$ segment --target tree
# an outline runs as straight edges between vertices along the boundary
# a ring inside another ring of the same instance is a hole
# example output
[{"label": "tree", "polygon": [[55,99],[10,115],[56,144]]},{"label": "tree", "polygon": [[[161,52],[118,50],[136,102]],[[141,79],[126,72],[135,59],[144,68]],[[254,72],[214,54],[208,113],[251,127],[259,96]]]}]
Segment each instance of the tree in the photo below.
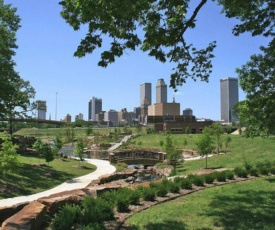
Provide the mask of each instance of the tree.
[{"label": "tree", "polygon": [[34,98],[35,92],[34,88],[32,87],[28,81],[24,81],[23,79],[18,79],[9,84],[12,85],[14,91],[10,91],[6,92],[5,100],[2,101],[3,111],[2,109],[3,115],[3,117],[8,118],[9,122],[9,131],[11,135],[13,131],[13,122],[14,118],[18,118],[27,117],[27,112],[28,112],[34,109],[31,102],[30,101],[31,98]]},{"label": "tree", "polygon": [[42,153],[42,145],[43,143],[41,139],[39,137],[34,143],[32,147],[36,150],[39,154]]},{"label": "tree", "polygon": [[188,136],[190,133],[190,128],[188,127],[186,127],[185,132]]},{"label": "tree", "polygon": [[74,128],[72,125],[68,124],[67,126],[66,124],[65,130],[65,134],[66,142],[69,143],[73,142],[75,137],[75,133]]},{"label": "tree", "polygon": [[61,137],[59,136],[61,135],[56,135],[56,136],[54,140],[54,151],[57,155],[59,153],[63,146],[63,142]]},{"label": "tree", "polygon": [[55,159],[54,156],[54,152],[50,145],[47,143],[42,143],[42,152],[41,152],[46,162],[49,164],[49,162],[53,161]]},{"label": "tree", "polygon": [[183,160],[181,151],[175,148],[173,141],[169,133],[166,138],[165,149],[165,150],[167,154],[167,158],[170,164],[173,166],[175,172],[176,169],[176,166]]},{"label": "tree", "polygon": [[77,140],[74,152],[79,158],[81,162],[82,161],[85,159],[83,159],[84,151],[85,146],[84,139],[79,137]]},{"label": "tree", "polygon": [[274,65],[275,61],[275,33],[274,28],[275,24],[274,15],[275,5],[274,1],[268,0],[242,1],[220,0],[219,3],[223,5],[226,16],[230,18],[235,17],[239,19],[242,23],[234,27],[233,32],[237,36],[248,31],[254,36],[261,35],[271,39],[267,47],[260,46],[262,53],[257,55],[252,55],[249,61],[240,68],[237,69],[241,87],[246,94],[246,100],[242,103],[240,103],[238,109],[239,119],[246,124],[248,136],[252,136],[256,135],[262,131],[270,133],[275,131],[274,119],[275,115],[274,109],[275,105],[275,69]]},{"label": "tree", "polygon": [[11,134],[13,130],[12,123],[14,118],[22,117],[26,116],[26,112],[27,112],[31,109],[30,104],[31,106],[30,99],[34,98],[35,93],[34,89],[30,86],[29,82],[21,79],[17,72],[14,70],[15,64],[13,60],[13,56],[15,55],[15,49],[17,48],[16,41],[16,33],[20,26],[20,18],[16,14],[16,8],[12,8],[10,4],[4,5],[3,0],[0,0],[0,66],[0,117],[8,119],[10,125],[9,129]]},{"label": "tree", "polygon": [[54,160],[54,155],[55,149],[54,151],[48,143],[41,142],[43,141],[39,138],[38,138],[33,145],[33,147],[38,153],[42,155],[48,164],[50,164],[48,163]]},{"label": "tree", "polygon": [[0,174],[6,175],[5,174],[13,172],[17,167],[19,163],[18,162],[17,157],[17,153],[18,145],[12,143],[11,136],[3,137],[4,141],[2,144],[2,147],[0,147]]},{"label": "tree", "polygon": [[207,163],[208,155],[213,151],[214,147],[214,141],[210,132],[206,129],[205,128],[202,134],[203,135],[200,135],[198,140],[196,144],[197,148],[198,151],[201,156],[205,156],[206,161],[206,165],[205,168],[209,167],[207,165]]},{"label": "tree", "polygon": [[[75,30],[79,30],[82,25],[87,25],[88,32],[85,37],[81,41],[74,55],[77,57],[83,57],[87,54],[91,53],[102,46],[106,34],[111,39],[110,50],[101,52],[101,59],[98,63],[99,66],[106,67],[111,63],[115,62],[116,58],[121,56],[128,50],[134,50],[139,47],[143,51],[147,53],[161,62],[171,61],[175,66],[171,75],[170,86],[176,89],[176,86],[183,83],[190,77],[195,80],[200,79],[204,81],[208,81],[212,65],[211,60],[214,56],[212,52],[216,46],[215,42],[211,42],[206,48],[198,49],[186,40],[184,36],[187,30],[195,28],[196,17],[201,8],[202,8],[208,0],[201,0],[197,6],[193,9],[193,13],[188,17],[189,0],[179,1],[175,0],[171,1],[161,0],[145,0],[133,1],[123,0],[119,1],[113,0],[106,1],[96,0],[80,1],[82,0],[64,0],[60,2],[62,9],[61,15],[70,26]],[[140,27],[144,33],[138,33]]]},{"label": "tree", "polygon": [[206,129],[206,132],[208,132],[215,137],[216,141],[216,150],[217,154],[219,154],[219,150],[221,145],[221,136],[224,132],[224,130],[221,124],[217,123],[214,123],[204,129]]}]

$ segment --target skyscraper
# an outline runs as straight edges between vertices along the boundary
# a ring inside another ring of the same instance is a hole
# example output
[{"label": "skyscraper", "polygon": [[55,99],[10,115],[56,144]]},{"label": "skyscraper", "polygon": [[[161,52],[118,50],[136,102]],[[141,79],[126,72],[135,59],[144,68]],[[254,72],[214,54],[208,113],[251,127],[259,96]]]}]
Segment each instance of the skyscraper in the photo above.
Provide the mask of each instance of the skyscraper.
[{"label": "skyscraper", "polygon": [[159,79],[156,85],[156,103],[167,103],[167,86],[164,81],[164,79]]},{"label": "skyscraper", "polygon": [[92,97],[88,104],[88,120],[91,121],[96,121],[96,116],[94,116],[102,111],[102,99],[98,98]]},{"label": "skyscraper", "polygon": [[225,123],[236,122],[237,120],[236,118],[232,116],[232,110],[235,104],[238,103],[239,99],[238,98],[238,79],[236,78],[227,78],[223,79],[220,79],[220,90],[221,110],[221,120],[225,122]]},{"label": "skyscraper", "polygon": [[142,107],[145,97],[147,101],[150,106],[152,102],[151,97],[151,83],[144,83],[140,85],[140,107]]},{"label": "skyscraper", "polygon": [[36,102],[37,112],[37,118],[42,120],[46,120],[46,114],[47,110],[46,101],[41,100],[37,100]]}]

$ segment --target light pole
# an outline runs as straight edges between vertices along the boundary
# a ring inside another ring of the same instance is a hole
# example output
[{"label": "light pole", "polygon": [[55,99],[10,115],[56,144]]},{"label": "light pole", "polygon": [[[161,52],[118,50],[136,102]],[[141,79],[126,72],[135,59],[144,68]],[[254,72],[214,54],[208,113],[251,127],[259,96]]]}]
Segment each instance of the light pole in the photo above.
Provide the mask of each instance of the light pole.
[{"label": "light pole", "polygon": [[55,120],[57,120],[57,98],[58,92],[56,92],[56,101],[55,114]]}]

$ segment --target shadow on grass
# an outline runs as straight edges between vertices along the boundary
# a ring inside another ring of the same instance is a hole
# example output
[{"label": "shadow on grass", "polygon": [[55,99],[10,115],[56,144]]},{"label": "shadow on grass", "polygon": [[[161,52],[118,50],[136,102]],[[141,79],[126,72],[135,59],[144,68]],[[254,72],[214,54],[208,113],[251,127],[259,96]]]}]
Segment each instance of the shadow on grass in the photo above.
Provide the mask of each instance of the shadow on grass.
[{"label": "shadow on grass", "polygon": [[214,201],[210,204],[212,210],[206,215],[211,215],[215,218],[214,225],[216,227],[221,227],[226,230],[229,229],[274,229],[275,223],[275,217],[274,219],[275,211],[275,192],[260,191],[250,190],[248,187],[246,191],[239,192],[233,195],[226,195],[216,196]]},{"label": "shadow on grass", "polygon": [[0,197],[7,198],[24,195],[29,195],[37,192],[37,190],[42,191],[49,189],[62,183],[74,177],[75,175],[64,172],[57,171],[50,167],[46,165],[40,166],[36,166],[22,163],[17,167],[16,174],[11,174],[1,178],[0,183]]},{"label": "shadow on grass", "polygon": [[[183,222],[173,221],[164,221],[166,222],[158,223],[150,223],[144,226],[143,225],[143,229],[150,230],[169,230],[167,229],[176,230],[183,230],[187,229],[187,227]],[[123,230],[137,230],[140,228],[136,226],[127,226],[129,227],[124,227]]]}]

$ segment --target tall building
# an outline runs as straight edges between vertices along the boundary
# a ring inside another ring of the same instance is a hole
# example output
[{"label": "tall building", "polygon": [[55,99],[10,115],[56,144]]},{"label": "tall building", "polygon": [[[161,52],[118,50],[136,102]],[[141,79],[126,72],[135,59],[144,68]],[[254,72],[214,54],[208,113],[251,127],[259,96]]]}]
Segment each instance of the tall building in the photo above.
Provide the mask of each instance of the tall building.
[{"label": "tall building", "polygon": [[112,109],[104,113],[104,121],[109,122],[110,122],[111,122],[111,125],[110,124],[110,123],[109,124],[109,126],[113,126],[117,126],[118,124],[118,112],[115,110]]},{"label": "tall building", "polygon": [[37,114],[37,118],[42,120],[46,120],[46,112],[47,110],[46,101],[41,100],[37,100],[36,102]]},{"label": "tall building", "polygon": [[156,103],[167,103],[167,86],[164,81],[164,79],[159,79],[156,85]]},{"label": "tall building", "polygon": [[83,115],[84,114],[80,113],[79,114],[75,116],[75,120],[83,120]]},{"label": "tall building", "polygon": [[185,109],[184,109],[182,114],[185,115],[193,115],[193,112],[191,108],[187,108]]},{"label": "tall building", "polygon": [[150,106],[152,102],[151,97],[151,83],[144,83],[140,85],[140,107],[142,107],[145,97],[147,101],[147,104],[148,102]]},{"label": "tall building", "polygon": [[70,123],[71,121],[71,116],[72,115],[68,114],[64,117],[64,122]]},{"label": "tall building", "polygon": [[100,113],[102,110],[102,99],[98,98],[92,97],[88,104],[88,120],[91,121],[96,121],[96,114]]},{"label": "tall building", "polygon": [[226,78],[224,79],[220,79],[220,90],[221,110],[221,120],[225,123],[236,122],[237,120],[232,114],[232,110],[235,104],[239,102],[238,93],[238,79],[236,78]]}]

